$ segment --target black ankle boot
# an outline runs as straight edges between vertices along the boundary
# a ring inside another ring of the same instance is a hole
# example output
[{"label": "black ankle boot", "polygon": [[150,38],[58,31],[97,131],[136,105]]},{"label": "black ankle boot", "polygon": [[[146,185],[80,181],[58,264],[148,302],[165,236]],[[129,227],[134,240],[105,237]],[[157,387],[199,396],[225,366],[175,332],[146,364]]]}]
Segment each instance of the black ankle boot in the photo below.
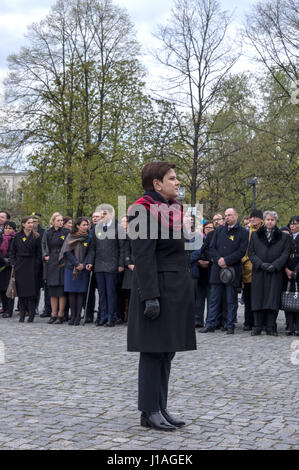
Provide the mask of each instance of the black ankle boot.
[{"label": "black ankle boot", "polygon": [[167,409],[163,409],[165,410],[161,410],[161,413],[168,422],[174,426],[179,427],[181,427],[185,425],[186,423],[183,421],[174,417],[169,413]]},{"label": "black ankle boot", "polygon": [[149,413],[142,412],[141,417],[141,426],[147,427],[163,431],[172,431],[178,428],[168,422],[161,413],[159,410],[159,412],[155,412]]}]

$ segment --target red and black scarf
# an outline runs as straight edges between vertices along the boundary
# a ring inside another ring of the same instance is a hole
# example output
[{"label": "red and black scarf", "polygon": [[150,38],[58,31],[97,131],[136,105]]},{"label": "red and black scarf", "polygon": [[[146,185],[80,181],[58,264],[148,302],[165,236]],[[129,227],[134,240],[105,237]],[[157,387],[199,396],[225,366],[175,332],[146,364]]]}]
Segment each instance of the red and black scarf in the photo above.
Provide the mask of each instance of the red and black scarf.
[{"label": "red and black scarf", "polygon": [[[131,209],[139,205],[143,205],[149,213],[149,214],[158,219],[159,223],[164,227],[169,227],[170,230],[177,231],[181,231],[183,227],[183,206],[179,201],[175,200],[171,200],[166,202],[163,197],[154,191],[148,191],[138,200],[131,206]],[[130,209],[129,211],[129,218],[130,216]]]}]

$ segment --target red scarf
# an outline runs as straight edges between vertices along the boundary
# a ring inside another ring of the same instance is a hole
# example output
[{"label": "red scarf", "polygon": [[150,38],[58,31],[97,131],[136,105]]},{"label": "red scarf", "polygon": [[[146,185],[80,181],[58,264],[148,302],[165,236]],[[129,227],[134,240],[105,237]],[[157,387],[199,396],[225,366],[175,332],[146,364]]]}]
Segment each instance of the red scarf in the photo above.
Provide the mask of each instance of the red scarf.
[{"label": "red scarf", "polygon": [[[177,200],[173,200],[166,202],[157,192],[152,191],[147,193],[142,197],[134,203],[132,207],[139,205],[143,205],[151,215],[158,219],[160,224],[165,227],[169,227],[170,230],[177,231],[181,231],[183,226],[183,207],[181,203]],[[130,216],[130,210],[129,213]]]},{"label": "red scarf", "polygon": [[2,243],[0,247],[0,253],[4,258],[7,254],[7,253],[9,246],[10,240],[14,237],[16,233],[14,231],[7,235],[3,234],[2,237]]}]

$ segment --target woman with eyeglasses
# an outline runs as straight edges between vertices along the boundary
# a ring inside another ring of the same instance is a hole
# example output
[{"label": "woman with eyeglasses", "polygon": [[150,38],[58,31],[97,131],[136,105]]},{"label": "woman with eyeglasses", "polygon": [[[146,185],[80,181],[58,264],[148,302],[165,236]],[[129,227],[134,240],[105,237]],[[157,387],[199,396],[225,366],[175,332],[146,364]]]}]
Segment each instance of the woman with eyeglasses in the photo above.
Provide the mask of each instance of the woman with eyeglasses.
[{"label": "woman with eyeglasses", "polygon": [[[291,246],[291,250],[288,262],[285,271],[286,277],[284,281],[284,290],[286,290],[289,282],[290,282],[290,291],[293,292],[295,291],[295,283],[297,283],[297,288],[299,288],[299,222],[299,216],[295,216],[290,219],[290,221],[288,225],[291,233],[290,235],[292,240]],[[295,312],[285,312],[287,326],[286,335],[292,335],[299,336],[299,313]]]}]

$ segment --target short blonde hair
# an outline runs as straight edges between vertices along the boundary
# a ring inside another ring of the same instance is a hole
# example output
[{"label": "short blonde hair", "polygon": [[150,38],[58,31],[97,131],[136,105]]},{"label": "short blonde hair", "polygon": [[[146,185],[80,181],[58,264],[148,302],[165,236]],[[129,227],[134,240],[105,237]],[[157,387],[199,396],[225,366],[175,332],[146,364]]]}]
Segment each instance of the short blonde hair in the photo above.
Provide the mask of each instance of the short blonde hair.
[{"label": "short blonde hair", "polygon": [[50,219],[50,226],[54,226],[53,225],[57,217],[60,216],[62,217],[62,214],[60,212],[57,212],[53,213],[53,214]]}]

